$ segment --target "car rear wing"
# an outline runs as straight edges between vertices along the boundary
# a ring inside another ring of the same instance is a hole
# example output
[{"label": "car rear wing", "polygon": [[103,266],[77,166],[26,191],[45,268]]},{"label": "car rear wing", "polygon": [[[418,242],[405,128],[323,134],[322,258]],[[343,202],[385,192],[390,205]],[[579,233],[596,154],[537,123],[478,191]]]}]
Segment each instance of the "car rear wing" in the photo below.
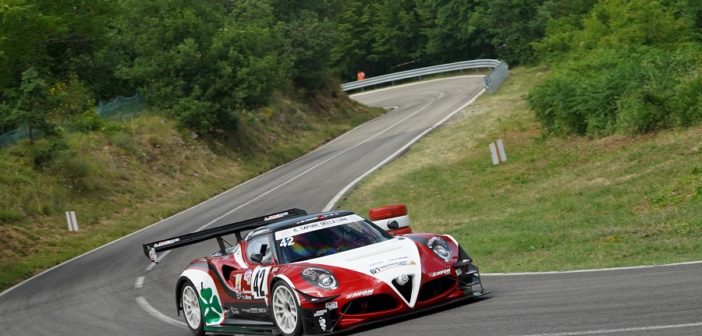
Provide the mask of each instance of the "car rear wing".
[{"label": "car rear wing", "polygon": [[246,220],[200,231],[157,241],[143,244],[143,249],[144,253],[152,262],[157,263],[158,259],[157,253],[197,243],[211,239],[217,239],[220,249],[224,252],[225,246],[222,237],[229,234],[235,234],[238,240],[241,240],[241,232],[245,230],[255,229],[263,225],[280,221],[286,219],[299,216],[307,215],[306,211],[298,208],[294,208],[288,210]]}]

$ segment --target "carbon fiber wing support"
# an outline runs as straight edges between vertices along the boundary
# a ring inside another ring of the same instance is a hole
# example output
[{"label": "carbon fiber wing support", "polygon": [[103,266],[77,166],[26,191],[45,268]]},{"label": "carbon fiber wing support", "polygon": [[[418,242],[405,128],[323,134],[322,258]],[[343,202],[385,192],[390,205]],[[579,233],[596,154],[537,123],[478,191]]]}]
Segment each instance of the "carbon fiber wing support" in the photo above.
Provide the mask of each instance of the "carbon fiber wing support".
[{"label": "carbon fiber wing support", "polygon": [[229,224],[224,225],[192,233],[143,244],[143,249],[144,253],[152,262],[157,263],[158,259],[157,253],[197,243],[211,239],[217,239],[221,249],[224,249],[221,237],[230,234],[237,234],[237,239],[241,239],[240,232],[246,230],[254,229],[264,225],[284,220],[289,218],[307,215],[306,211],[298,208],[294,208],[288,210]]}]

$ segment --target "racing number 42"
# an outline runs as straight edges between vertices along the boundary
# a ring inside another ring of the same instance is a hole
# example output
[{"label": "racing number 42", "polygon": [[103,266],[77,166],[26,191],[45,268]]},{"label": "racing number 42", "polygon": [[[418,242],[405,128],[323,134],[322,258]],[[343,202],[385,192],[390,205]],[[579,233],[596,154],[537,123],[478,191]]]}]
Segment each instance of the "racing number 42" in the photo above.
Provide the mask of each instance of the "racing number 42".
[{"label": "racing number 42", "polygon": [[268,291],[266,286],[268,271],[271,267],[257,267],[254,271],[252,278],[252,287],[253,297],[256,299],[266,298],[265,297]]}]

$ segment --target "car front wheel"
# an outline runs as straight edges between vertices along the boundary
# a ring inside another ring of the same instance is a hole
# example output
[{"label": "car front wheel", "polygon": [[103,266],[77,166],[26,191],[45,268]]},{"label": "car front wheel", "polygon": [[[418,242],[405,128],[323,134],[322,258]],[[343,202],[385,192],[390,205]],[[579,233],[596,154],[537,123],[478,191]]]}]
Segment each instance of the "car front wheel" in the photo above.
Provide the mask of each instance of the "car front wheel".
[{"label": "car front wheel", "polygon": [[290,287],[283,281],[277,281],[272,288],[272,297],[271,302],[273,319],[276,325],[282,334],[286,336],[297,336],[301,334],[303,330],[302,325],[301,309],[300,308],[295,295]]}]

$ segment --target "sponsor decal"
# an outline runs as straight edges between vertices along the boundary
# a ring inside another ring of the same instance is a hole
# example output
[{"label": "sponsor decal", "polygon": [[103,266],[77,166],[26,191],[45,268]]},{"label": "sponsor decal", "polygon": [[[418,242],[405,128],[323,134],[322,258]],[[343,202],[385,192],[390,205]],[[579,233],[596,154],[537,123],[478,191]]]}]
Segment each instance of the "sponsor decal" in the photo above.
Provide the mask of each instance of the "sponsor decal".
[{"label": "sponsor decal", "polygon": [[450,274],[450,267],[449,269],[445,269],[440,271],[430,273],[429,275],[432,277],[437,277],[442,275],[446,275]]},{"label": "sponsor decal", "polygon": [[244,279],[247,284],[250,285],[252,277],[252,270],[248,269],[244,274]]},{"label": "sponsor decal", "polygon": [[152,246],[156,248],[172,244],[176,242],[180,241],[180,238],[173,238],[175,239],[171,239],[159,242],[153,245],[155,246]]},{"label": "sponsor decal", "polygon": [[319,320],[319,324],[320,328],[322,331],[326,331],[326,321],[324,317],[320,317]]},{"label": "sponsor decal", "polygon": [[200,297],[198,298],[200,302],[200,306],[203,311],[203,318],[206,323],[218,323],[221,319],[221,315],[223,312],[218,296],[214,294],[212,288],[202,288],[200,291]]},{"label": "sponsor decal", "polygon": [[241,311],[248,314],[265,314],[268,312],[267,308],[257,308],[253,307],[255,308],[242,308]]},{"label": "sponsor decal", "polygon": [[375,274],[390,269],[403,266],[415,265],[416,263],[413,261],[405,260],[403,261],[395,262],[384,265],[379,267],[372,268],[368,271],[372,274]]},{"label": "sponsor decal", "polygon": [[264,221],[268,221],[277,219],[282,218],[288,215],[290,213],[286,212],[281,212],[283,213],[280,213],[272,215],[265,217],[264,216]]},{"label": "sponsor decal", "polygon": [[315,312],[313,316],[315,317],[319,317],[322,316],[327,313],[327,309],[322,309],[324,310],[319,310]]},{"label": "sponsor decal", "polygon": [[302,225],[295,227],[279,231],[275,233],[275,241],[280,240],[284,238],[293,237],[301,234],[315,231],[327,228],[359,221],[364,221],[361,217],[357,215],[350,215],[347,216],[320,221]]},{"label": "sponsor decal", "polygon": [[[373,294],[374,290],[375,289],[368,289],[366,290],[360,291],[351,293],[346,296],[347,299],[352,299],[360,297],[369,296]],[[337,306],[338,308],[338,303]]]},{"label": "sponsor decal", "polygon": [[237,291],[238,292],[242,290],[242,274],[237,274],[235,280],[235,288]]},{"label": "sponsor decal", "polygon": [[240,313],[239,309],[237,308],[231,307],[229,310],[230,315],[239,315]]},{"label": "sponsor decal", "polygon": [[334,301],[330,302],[328,302],[325,304],[325,308],[330,310],[337,309],[338,309],[338,302]]}]

